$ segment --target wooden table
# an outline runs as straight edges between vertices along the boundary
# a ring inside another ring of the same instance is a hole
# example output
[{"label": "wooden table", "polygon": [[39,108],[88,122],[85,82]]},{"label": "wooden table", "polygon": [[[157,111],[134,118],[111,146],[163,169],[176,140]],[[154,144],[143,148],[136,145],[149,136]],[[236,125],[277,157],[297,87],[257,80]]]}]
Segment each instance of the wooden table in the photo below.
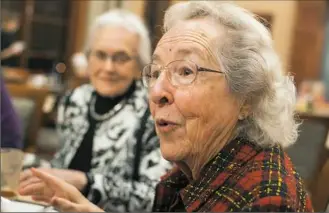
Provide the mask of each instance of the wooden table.
[{"label": "wooden table", "polygon": [[1,212],[58,212],[51,207],[47,205],[49,204],[43,204],[37,203],[32,200],[31,201],[27,200],[11,200],[1,197]]},{"label": "wooden table", "polygon": [[303,120],[315,120],[322,123],[323,124],[327,127],[328,131],[327,138],[324,145],[326,149],[329,149],[329,108],[328,111],[316,112],[298,112],[299,117]]}]

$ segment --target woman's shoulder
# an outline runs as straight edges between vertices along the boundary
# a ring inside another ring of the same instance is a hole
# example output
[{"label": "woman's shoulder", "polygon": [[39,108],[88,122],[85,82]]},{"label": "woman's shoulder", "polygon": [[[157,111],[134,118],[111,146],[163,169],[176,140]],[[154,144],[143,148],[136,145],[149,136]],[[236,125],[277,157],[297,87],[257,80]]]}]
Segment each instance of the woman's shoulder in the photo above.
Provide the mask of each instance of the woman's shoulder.
[{"label": "woman's shoulder", "polygon": [[252,175],[256,170],[260,174],[262,174],[259,182],[264,184],[259,185],[263,187],[272,186],[281,186],[284,184],[288,184],[285,190],[289,190],[290,185],[297,186],[302,186],[302,181],[300,175],[296,171],[290,159],[284,151],[281,146],[275,145],[270,147],[266,147],[262,149],[255,155],[253,159],[248,162],[246,166],[246,175]]},{"label": "woman's shoulder", "polygon": [[148,97],[148,93],[146,88],[143,86],[142,82],[138,80],[138,81],[135,82],[136,88],[135,86],[135,90],[134,92],[135,98],[145,100],[143,101],[147,101]]},{"label": "woman's shoulder", "polygon": [[246,191],[250,190],[250,195],[254,195],[251,199],[253,201],[250,207],[252,211],[260,210],[265,211],[266,210],[265,206],[270,206],[280,208],[290,207],[294,211],[310,211],[312,208],[310,203],[310,199],[304,186],[302,179],[294,167],[290,159],[280,146],[274,146],[272,147],[265,148],[261,151],[250,161],[246,164],[240,175],[244,177],[238,181],[241,186],[246,187]]},{"label": "woman's shoulder", "polygon": [[[295,170],[289,158],[284,152],[280,146],[276,146],[265,148],[261,148],[250,143],[242,143],[240,151],[237,151],[235,160],[229,163],[226,169],[218,177],[214,182],[212,186],[218,185],[210,200],[216,200],[217,204],[211,211],[215,211],[222,208],[224,204],[227,208],[225,209],[232,209],[236,211],[283,211],[312,211],[312,206],[308,195],[303,185],[303,181],[299,175]],[[230,202],[227,201],[227,198],[231,198]],[[235,150],[239,150],[237,147]]]},{"label": "woman's shoulder", "polygon": [[281,146],[275,144],[274,146],[262,148],[258,152],[251,161],[248,162],[248,172],[257,171],[265,175],[262,181],[284,181],[284,178],[288,178],[290,183],[290,181],[295,181],[301,184],[301,178],[299,174],[296,170],[292,162],[288,156],[284,151]]},{"label": "woman's shoulder", "polygon": [[75,95],[75,96],[79,96],[83,94],[89,94],[89,93],[91,94],[94,90],[93,86],[90,84],[84,84],[80,86],[68,91],[69,96],[71,96],[71,97]]},{"label": "woman's shoulder", "polygon": [[146,110],[148,110],[148,93],[144,86],[143,86],[141,81],[136,81],[135,84],[135,89],[128,101],[128,104],[131,105],[136,113],[139,114],[139,117],[142,117]]},{"label": "woman's shoulder", "polygon": [[73,102],[77,104],[77,105],[81,105],[85,104],[89,101],[94,90],[93,86],[90,84],[84,84],[71,90],[68,90],[64,95],[62,99],[62,104],[66,105],[67,103],[71,103]]}]

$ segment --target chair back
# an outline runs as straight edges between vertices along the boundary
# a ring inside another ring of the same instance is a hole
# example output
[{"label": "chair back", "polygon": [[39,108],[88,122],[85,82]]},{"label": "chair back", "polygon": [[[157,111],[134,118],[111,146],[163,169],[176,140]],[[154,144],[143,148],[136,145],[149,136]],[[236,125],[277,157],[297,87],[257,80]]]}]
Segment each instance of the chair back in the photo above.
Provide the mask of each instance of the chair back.
[{"label": "chair back", "polygon": [[23,130],[25,130],[24,134],[26,139],[24,149],[36,147],[35,146],[38,132],[42,124],[42,118],[43,112],[42,110],[45,99],[49,92],[46,88],[36,88],[27,84],[8,83],[6,86],[11,97],[14,103],[15,108],[22,121]]}]

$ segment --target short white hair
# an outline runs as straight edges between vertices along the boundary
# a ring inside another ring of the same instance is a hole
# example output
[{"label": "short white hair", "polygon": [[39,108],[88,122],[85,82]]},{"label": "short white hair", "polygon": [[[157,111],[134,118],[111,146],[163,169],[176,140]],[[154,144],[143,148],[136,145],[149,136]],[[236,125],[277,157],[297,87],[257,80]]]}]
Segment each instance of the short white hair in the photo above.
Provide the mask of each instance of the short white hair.
[{"label": "short white hair", "polygon": [[140,40],[138,51],[138,55],[142,66],[146,65],[146,64],[150,63],[151,57],[151,42],[149,37],[149,33],[144,23],[141,18],[136,15],[128,10],[120,9],[113,9],[97,17],[93,23],[90,29],[85,48],[86,53],[90,50],[90,46],[95,33],[101,28],[111,26],[115,26],[122,27],[126,29],[131,32],[136,33],[139,37],[139,42]]},{"label": "short white hair", "polygon": [[266,27],[262,24],[254,14],[230,2],[189,1],[175,4],[166,11],[164,21],[164,31],[166,32],[171,29],[174,25],[180,21],[189,20],[196,18],[209,18],[224,27],[224,35],[219,37],[213,46],[221,69],[225,72],[229,87],[232,93],[251,105],[251,114],[245,119],[238,122],[237,129],[237,134],[242,135],[251,141],[261,145],[271,146],[275,144],[279,144],[284,147],[293,144],[296,140],[298,136],[298,124],[295,119],[295,114],[296,90],[291,76],[284,74],[279,57],[273,47],[271,34]]}]

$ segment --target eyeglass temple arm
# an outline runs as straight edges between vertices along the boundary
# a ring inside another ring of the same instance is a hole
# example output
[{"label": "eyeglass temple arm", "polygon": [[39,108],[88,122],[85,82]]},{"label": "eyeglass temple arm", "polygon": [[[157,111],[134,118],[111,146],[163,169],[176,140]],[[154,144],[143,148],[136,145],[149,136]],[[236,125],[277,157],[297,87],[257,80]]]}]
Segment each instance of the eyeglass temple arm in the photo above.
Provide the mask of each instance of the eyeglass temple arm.
[{"label": "eyeglass temple arm", "polygon": [[220,73],[224,73],[224,72],[216,70],[214,70],[202,67],[200,67],[199,66],[198,71],[209,72]]}]

